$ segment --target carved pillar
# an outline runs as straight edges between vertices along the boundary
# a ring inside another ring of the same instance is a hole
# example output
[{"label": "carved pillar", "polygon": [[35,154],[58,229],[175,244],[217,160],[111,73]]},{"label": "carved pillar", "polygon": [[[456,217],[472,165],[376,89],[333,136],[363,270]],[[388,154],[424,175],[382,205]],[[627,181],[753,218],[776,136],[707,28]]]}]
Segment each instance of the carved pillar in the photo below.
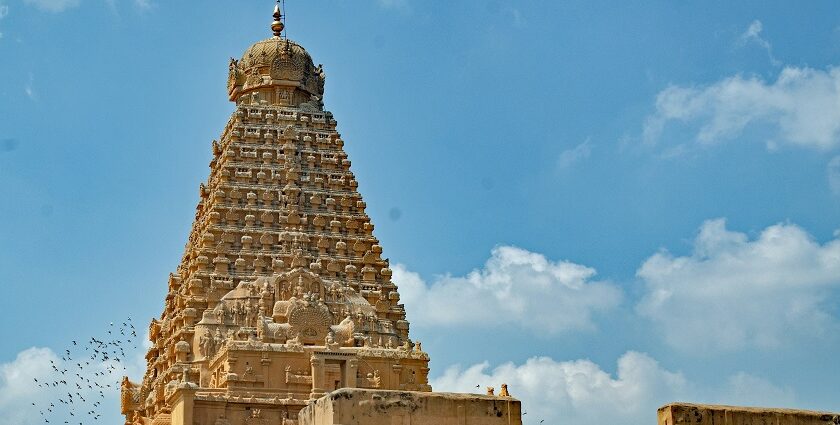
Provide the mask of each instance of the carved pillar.
[{"label": "carved pillar", "polygon": [[270,367],[272,360],[264,353],[260,361],[262,368],[263,383],[263,387],[267,388],[271,387],[272,382],[270,382],[273,378],[270,373]]},{"label": "carved pillar", "polygon": [[343,386],[346,388],[357,388],[358,386],[357,382],[358,360],[356,359],[350,359],[345,363],[344,372],[344,379]]},{"label": "carved pillar", "polygon": [[403,366],[399,364],[393,364],[392,367],[392,380],[391,378],[392,386],[395,385],[400,389],[404,389],[401,381],[402,379],[401,377]]},{"label": "carved pillar", "polygon": [[319,398],[325,394],[326,390],[324,388],[325,370],[325,362],[323,358],[319,358],[313,355],[311,359],[312,375],[312,392],[309,398],[315,399]]}]

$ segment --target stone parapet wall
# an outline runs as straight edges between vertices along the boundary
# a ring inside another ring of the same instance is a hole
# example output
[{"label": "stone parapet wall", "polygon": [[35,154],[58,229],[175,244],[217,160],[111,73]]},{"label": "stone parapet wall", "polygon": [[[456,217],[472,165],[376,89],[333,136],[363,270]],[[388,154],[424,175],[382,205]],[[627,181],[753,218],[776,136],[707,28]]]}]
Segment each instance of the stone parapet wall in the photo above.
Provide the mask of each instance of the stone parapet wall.
[{"label": "stone parapet wall", "polygon": [[299,425],[473,425],[522,425],[520,400],[509,397],[486,396],[471,394],[439,393],[353,389],[342,389],[330,393],[305,407],[299,414]]},{"label": "stone parapet wall", "polygon": [[679,403],[672,403],[657,409],[658,425],[797,425],[840,425],[840,414],[833,413],[787,409],[744,407]]}]

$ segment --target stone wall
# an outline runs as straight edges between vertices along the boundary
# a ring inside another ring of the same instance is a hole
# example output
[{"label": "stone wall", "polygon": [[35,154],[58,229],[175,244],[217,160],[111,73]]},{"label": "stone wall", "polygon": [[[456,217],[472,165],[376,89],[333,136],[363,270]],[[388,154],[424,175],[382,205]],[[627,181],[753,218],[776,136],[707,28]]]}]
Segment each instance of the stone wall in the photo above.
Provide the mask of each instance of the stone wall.
[{"label": "stone wall", "polygon": [[796,425],[840,425],[840,414],[833,413],[786,409],[743,407],[678,403],[672,403],[658,409],[658,425]]},{"label": "stone wall", "polygon": [[470,394],[438,393],[353,389],[342,389],[333,392],[308,405],[299,413],[299,425],[490,425],[522,425],[520,400],[509,397],[486,396]]}]

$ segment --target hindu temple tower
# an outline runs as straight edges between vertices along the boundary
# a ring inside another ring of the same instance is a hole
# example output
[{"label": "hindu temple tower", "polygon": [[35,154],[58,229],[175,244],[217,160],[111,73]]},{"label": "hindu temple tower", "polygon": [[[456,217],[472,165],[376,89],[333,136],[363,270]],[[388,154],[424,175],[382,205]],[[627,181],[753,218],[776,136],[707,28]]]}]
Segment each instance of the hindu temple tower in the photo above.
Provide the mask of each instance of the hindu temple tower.
[{"label": "hindu temple tower", "polygon": [[[199,188],[200,198],[180,266],[170,275],[163,313],[149,324],[151,346],[146,356],[148,369],[138,384],[124,378],[121,401],[126,424],[165,425],[298,424],[301,409],[327,394],[342,387],[375,391],[363,397],[386,398],[390,389],[421,398],[428,391],[429,357],[409,334],[409,324],[389,267],[362,198],[333,115],[323,109],[325,74],[303,47],[283,36],[284,23],[278,4],[271,27],[274,36],[251,45],[239,60],[230,59],[227,87],[229,98],[236,106],[218,141],[213,141],[209,178]],[[470,415],[461,401],[462,416]]]}]

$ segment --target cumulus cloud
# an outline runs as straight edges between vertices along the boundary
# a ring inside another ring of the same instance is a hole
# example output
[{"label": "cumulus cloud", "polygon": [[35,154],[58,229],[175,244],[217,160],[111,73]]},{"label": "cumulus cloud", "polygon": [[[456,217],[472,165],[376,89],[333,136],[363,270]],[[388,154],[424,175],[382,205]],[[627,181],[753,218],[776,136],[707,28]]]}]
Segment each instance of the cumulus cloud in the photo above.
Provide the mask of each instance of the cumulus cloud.
[{"label": "cumulus cloud", "polygon": [[[138,377],[144,369],[143,355],[137,352],[132,361],[126,364],[110,359],[105,361],[92,359],[86,355],[72,360],[65,360],[49,348],[33,347],[19,352],[14,360],[0,365],[0,424],[28,425],[43,424],[45,419],[49,419],[51,423],[61,423],[65,420],[71,420],[89,422],[114,422],[119,420],[119,380],[124,372]],[[71,407],[58,399],[68,400],[67,391],[72,393],[75,399],[73,406],[74,416],[70,416]],[[98,420],[94,420],[86,411],[94,409],[103,414]],[[75,363],[85,364],[84,370],[79,369]],[[68,385],[60,383],[53,385],[48,383],[59,382],[65,380]],[[74,373],[80,373],[84,377],[80,380]],[[96,402],[101,403],[95,407],[90,407]],[[85,402],[80,402],[81,397],[85,397]],[[80,388],[74,385],[80,382]],[[99,394],[100,386],[103,392]],[[128,368],[123,370],[124,364]]]},{"label": "cumulus cloud", "polygon": [[498,389],[501,383],[507,383],[512,395],[522,401],[523,411],[529,412],[524,418],[536,423],[543,419],[548,423],[581,424],[602,423],[655,424],[657,407],[684,394],[687,386],[685,378],[681,374],[665,370],[653,359],[644,353],[628,352],[619,359],[615,378],[590,360],[556,361],[547,357],[531,358],[521,365],[507,363],[490,370],[487,362],[461,370],[458,366],[448,368],[442,376],[431,382],[436,391],[465,392],[477,392],[475,385],[481,385],[480,392],[487,386],[494,386]]},{"label": "cumulus cloud", "polygon": [[811,338],[831,333],[837,329],[836,320],[826,302],[840,287],[840,238],[820,244],[801,228],[792,224],[778,224],[765,228],[754,241],[745,234],[728,230],[724,219],[705,221],[693,243],[693,252],[686,256],[676,256],[664,251],[649,257],[638,270],[636,275],[645,283],[645,293],[636,310],[654,322],[671,346],[693,352],[733,351],[748,348],[775,348],[802,338]]},{"label": "cumulus cloud", "polygon": [[556,361],[547,357],[531,358],[521,365],[506,363],[491,370],[488,363],[480,363],[464,369],[458,366],[449,367],[440,377],[432,380],[434,391],[463,392],[482,392],[485,386],[499,387],[502,383],[507,383],[512,396],[522,400],[525,423],[537,423],[541,420],[551,424],[565,424],[620,423],[632,425],[648,425],[656,423],[656,409],[669,402],[691,400],[698,402],[720,403],[724,401],[750,404],[772,402],[793,403],[793,394],[787,390],[780,389],[768,381],[741,372],[729,378],[724,385],[714,388],[701,388],[687,380],[682,373],[667,370],[647,354],[630,351],[618,358],[615,377],[590,360]]},{"label": "cumulus cloud", "polygon": [[827,168],[827,174],[830,190],[836,195],[840,195],[840,156],[836,156],[829,161]]},{"label": "cumulus cloud", "polygon": [[47,348],[31,348],[19,353],[14,361],[0,365],[0,416],[10,424],[34,424],[43,422],[36,408],[31,405],[32,402],[45,400],[44,393],[34,384],[33,377],[51,376],[50,361],[60,362],[58,356]]},{"label": "cumulus cloud", "polygon": [[80,0],[24,0],[24,3],[34,6],[40,10],[53,13],[58,13],[70,8],[78,7]]},{"label": "cumulus cloud", "polygon": [[771,145],[778,143],[825,151],[840,146],[840,68],[830,68],[826,70],[792,67],[784,67],[775,81],[766,81],[759,77],[733,76],[706,86],[669,86],[658,94],[655,103],[656,111],[646,119],[643,132],[643,140],[649,144],[657,143],[662,137],[663,132],[669,124],[679,124],[693,134],[695,142],[702,144],[711,144],[738,137],[749,127],[769,130],[775,140]]},{"label": "cumulus cloud", "polygon": [[431,283],[426,283],[418,274],[408,271],[402,264],[394,267],[394,280],[398,285],[409,315],[416,325],[457,325],[490,327],[495,325],[512,324],[539,332],[547,331],[552,333],[595,328],[592,315],[617,307],[622,297],[621,291],[614,285],[593,280],[596,273],[594,269],[565,261],[550,261],[542,255],[511,246],[501,246],[494,249],[490,258],[483,267],[461,277],[447,275],[438,277]]},{"label": "cumulus cloud", "polygon": [[573,148],[565,150],[559,155],[557,164],[560,169],[567,169],[578,162],[588,158],[591,154],[592,148],[590,139],[587,140]]}]

